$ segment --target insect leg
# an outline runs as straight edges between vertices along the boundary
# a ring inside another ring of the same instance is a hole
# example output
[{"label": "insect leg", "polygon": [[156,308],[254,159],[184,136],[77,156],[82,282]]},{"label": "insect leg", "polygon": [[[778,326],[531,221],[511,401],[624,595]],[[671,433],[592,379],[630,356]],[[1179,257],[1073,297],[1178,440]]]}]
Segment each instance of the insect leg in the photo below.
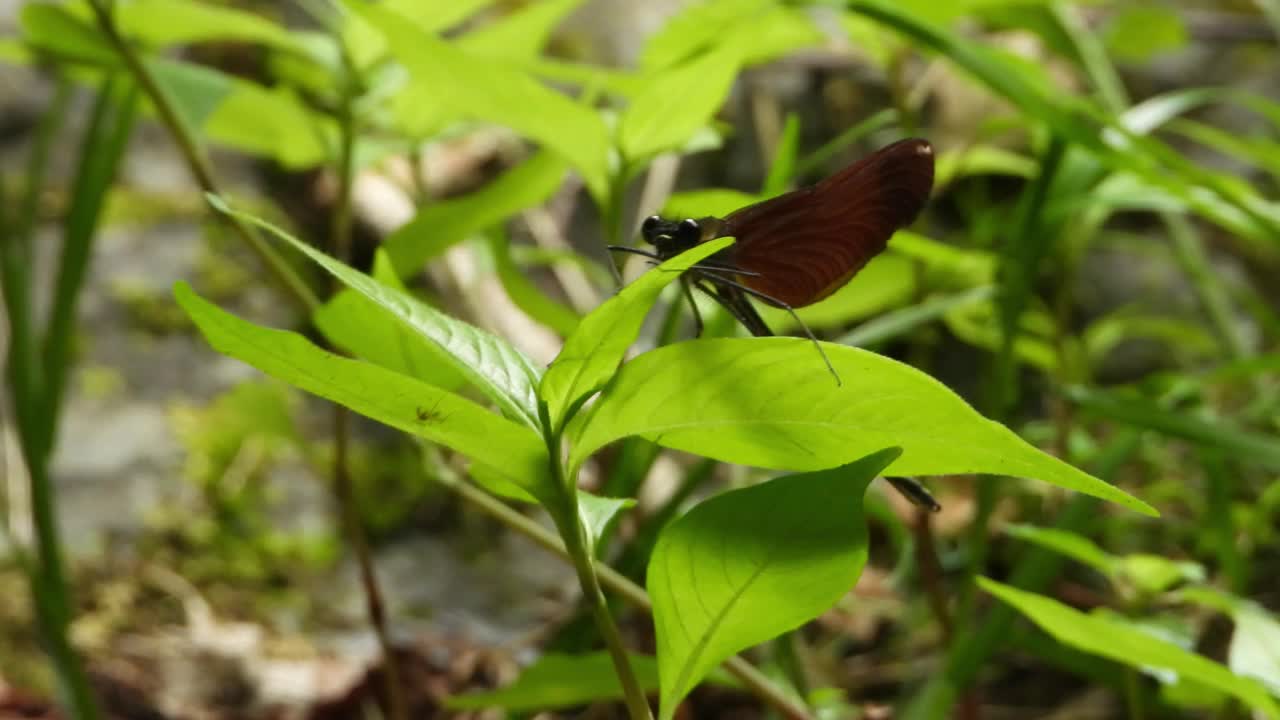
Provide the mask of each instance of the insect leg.
[{"label": "insect leg", "polygon": [[694,338],[700,337],[704,329],[704,325],[692,291],[693,282],[686,276],[682,276],[680,280],[683,292],[687,299],[692,312],[695,324]]},{"label": "insect leg", "polygon": [[[702,271],[702,275],[710,282],[714,283],[718,290],[723,287],[735,288],[739,291],[761,299],[787,311],[802,329],[808,338],[813,343],[838,385],[842,385],[841,379],[815,336],[810,329],[799,317],[793,308],[788,304],[759,291],[755,290],[732,279],[712,272]],[[735,312],[734,315],[756,335],[760,336],[747,319]],[[752,307],[750,311],[754,316],[760,327],[769,330]],[[751,306],[739,295],[745,306]],[[768,332],[764,335],[772,335],[772,332]]]},{"label": "insect leg", "polygon": [[932,512],[938,512],[943,508],[924,485],[913,479],[899,476],[884,476],[885,480],[889,482],[901,495],[913,504]]}]

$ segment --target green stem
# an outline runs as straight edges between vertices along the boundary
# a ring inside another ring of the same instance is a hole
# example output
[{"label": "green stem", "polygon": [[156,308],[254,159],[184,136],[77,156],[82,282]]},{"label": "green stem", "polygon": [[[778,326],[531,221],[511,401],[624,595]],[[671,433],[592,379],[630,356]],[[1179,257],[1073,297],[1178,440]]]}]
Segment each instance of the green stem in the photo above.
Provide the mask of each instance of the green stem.
[{"label": "green stem", "polygon": [[[343,406],[334,403],[334,451],[332,471],[333,485],[340,525],[345,530],[357,562],[369,621],[380,647],[384,671],[383,678],[390,720],[408,720],[409,716],[401,680],[403,676],[396,658],[370,546],[361,518],[349,465],[350,425],[350,412]],[[330,229],[330,251],[342,262],[350,262],[353,222],[352,196],[355,177],[355,149],[358,130],[353,106],[361,90],[356,68],[339,37],[345,76],[345,85],[337,112],[339,130],[338,179],[338,192]]]},{"label": "green stem", "polygon": [[631,720],[652,720],[652,713],[643,689],[636,676],[620,634],[601,589],[584,527],[578,511],[575,483],[566,476],[562,456],[560,435],[552,430],[549,416],[544,403],[540,408],[544,430],[544,437],[550,458],[552,478],[557,494],[555,507],[548,508],[564,543],[564,548],[576,572],[585,602],[605,643],[624,691],[624,698]]},{"label": "green stem", "polygon": [[[100,30],[115,49],[154,107],[162,122],[168,129],[202,191],[216,195],[220,194],[211,166],[195,138],[195,134],[178,112],[172,100],[137,53],[120,34],[104,0],[91,0],[89,4],[95,16]],[[272,272],[301,308],[309,312],[320,306],[320,301],[314,292],[274,248],[255,233],[244,220],[218,213],[258,256],[271,273]]]},{"label": "green stem", "polygon": [[[480,489],[466,482],[453,482],[446,479],[451,489],[466,502],[496,519],[505,526],[521,534],[548,551],[569,560],[569,554],[562,540],[539,524]],[[760,671],[740,657],[734,656],[725,661],[724,669],[741,682],[744,688],[759,698],[788,720],[811,720],[809,713]],[[601,584],[636,608],[648,612],[652,610],[650,600],[643,589],[620,573],[605,565],[594,562],[594,570]]]}]

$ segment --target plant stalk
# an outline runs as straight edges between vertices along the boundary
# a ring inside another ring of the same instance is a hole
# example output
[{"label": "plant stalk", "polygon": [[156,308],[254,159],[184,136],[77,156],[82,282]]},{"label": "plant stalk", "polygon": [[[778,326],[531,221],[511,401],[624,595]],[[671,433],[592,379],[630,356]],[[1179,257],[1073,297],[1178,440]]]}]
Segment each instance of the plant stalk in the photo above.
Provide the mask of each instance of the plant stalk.
[{"label": "plant stalk", "polygon": [[632,720],[653,720],[652,711],[633,669],[619,630],[611,614],[600,586],[585,530],[579,514],[576,496],[576,486],[566,475],[562,458],[560,435],[550,429],[550,419],[543,405],[541,414],[544,428],[544,435],[550,459],[553,483],[557,491],[556,507],[549,509],[564,544],[564,549],[576,572],[585,602],[591,613],[612,660],[623,689],[625,703]]},{"label": "plant stalk", "polygon": [[[496,519],[505,526],[523,535],[542,548],[569,560],[569,555],[561,539],[537,523],[470,483],[445,481],[467,503]],[[743,684],[746,689],[788,720],[812,720],[810,713],[756,668],[741,658],[734,656],[725,661],[723,668]],[[594,562],[594,570],[600,583],[636,608],[649,612],[653,609],[645,590],[607,565]]]},{"label": "plant stalk", "polygon": [[[104,0],[90,0],[89,5],[103,34],[117,52],[154,107],[162,122],[168,129],[202,191],[215,195],[220,194],[211,166],[201,149],[193,131],[178,112],[172,100],[140,57],[120,34],[108,6],[104,5]],[[244,220],[217,213],[255,253],[301,308],[309,313],[321,304],[315,293],[273,247],[254,232]]]}]

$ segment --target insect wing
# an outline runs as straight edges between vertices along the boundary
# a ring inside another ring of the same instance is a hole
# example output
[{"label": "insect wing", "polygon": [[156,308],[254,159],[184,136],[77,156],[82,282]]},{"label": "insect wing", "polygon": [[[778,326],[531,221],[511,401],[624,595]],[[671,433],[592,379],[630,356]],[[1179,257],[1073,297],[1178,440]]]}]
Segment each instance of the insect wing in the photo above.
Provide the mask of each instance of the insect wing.
[{"label": "insect wing", "polygon": [[849,281],[873,257],[883,251],[894,232],[915,220],[927,201],[933,183],[934,161],[932,146],[925,140],[909,139],[892,144],[812,186],[740,209],[725,218],[722,234],[737,238],[731,254],[734,266],[753,275],[739,277],[744,285],[793,307],[803,307],[823,299]]}]

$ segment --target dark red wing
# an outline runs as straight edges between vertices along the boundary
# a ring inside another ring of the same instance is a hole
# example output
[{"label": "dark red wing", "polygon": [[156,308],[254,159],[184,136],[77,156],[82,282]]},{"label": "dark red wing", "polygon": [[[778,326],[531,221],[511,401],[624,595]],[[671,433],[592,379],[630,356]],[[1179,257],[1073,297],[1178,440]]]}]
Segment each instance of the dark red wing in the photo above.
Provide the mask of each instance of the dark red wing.
[{"label": "dark red wing", "polygon": [[722,235],[736,237],[736,244],[729,250],[734,266],[755,275],[741,275],[738,280],[750,288],[797,308],[817,302],[841,287],[873,257],[883,251],[894,231],[911,223],[925,206],[933,184],[934,162],[932,146],[923,139],[907,139],[893,144],[849,166],[812,187],[804,188],[741,209],[726,217]]}]

